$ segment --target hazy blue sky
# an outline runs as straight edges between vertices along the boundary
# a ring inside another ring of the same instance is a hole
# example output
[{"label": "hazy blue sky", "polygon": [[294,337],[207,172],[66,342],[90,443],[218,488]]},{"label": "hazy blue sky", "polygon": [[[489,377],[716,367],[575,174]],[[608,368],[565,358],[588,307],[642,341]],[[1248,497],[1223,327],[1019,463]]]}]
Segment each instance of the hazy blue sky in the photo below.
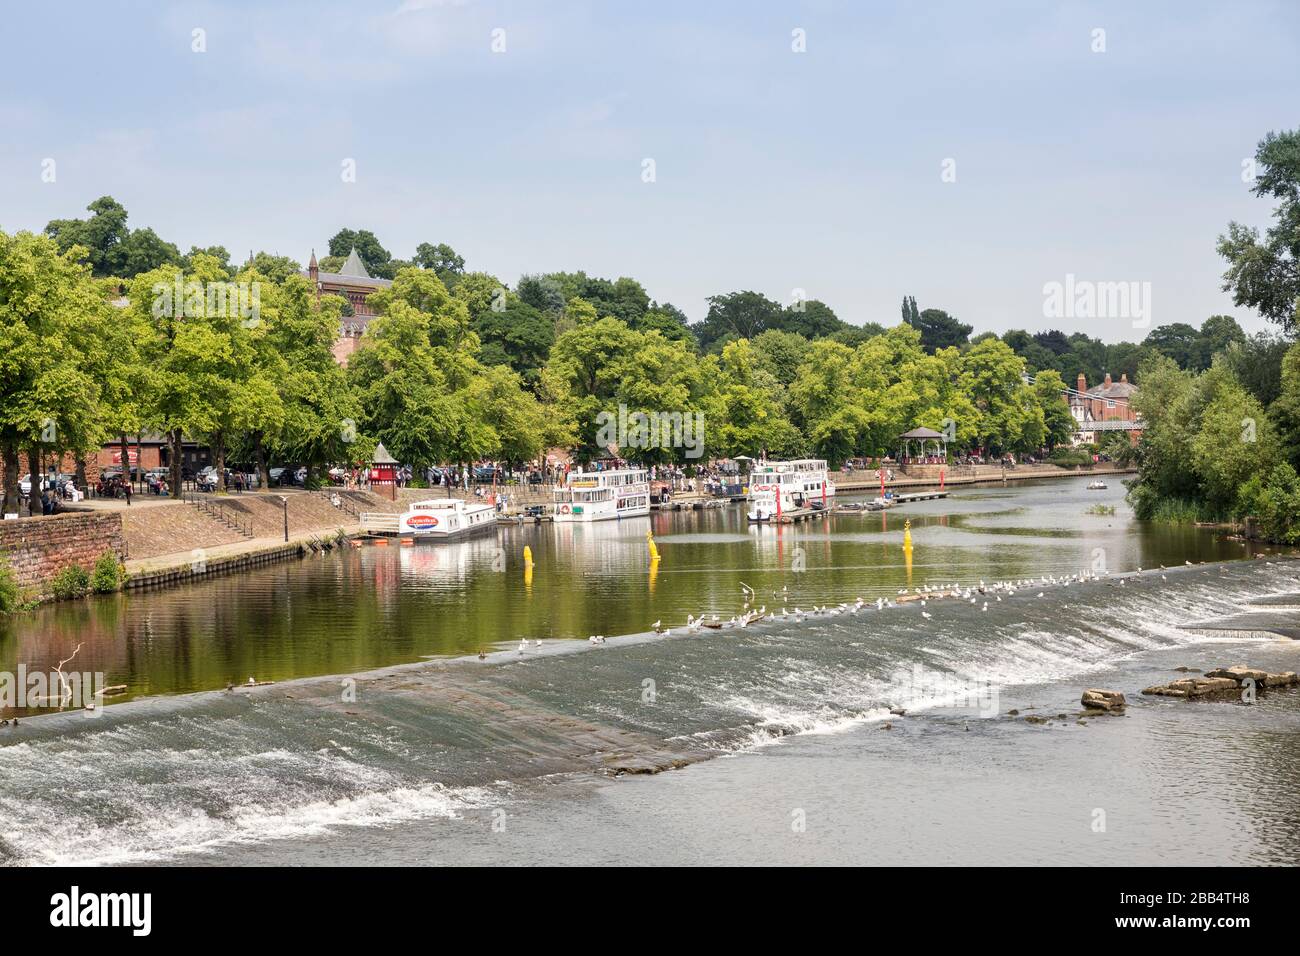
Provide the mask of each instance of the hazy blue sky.
[{"label": "hazy blue sky", "polygon": [[[825,301],[846,321],[895,323],[905,293],[983,329],[1063,327],[1115,340],[1141,338],[1129,319],[1046,319],[1042,286],[1065,278],[1150,281],[1154,325],[1231,312],[1251,331],[1264,324],[1222,293],[1214,240],[1231,218],[1264,225],[1271,210],[1241,182],[1241,165],[1265,131],[1300,126],[1300,3],[1177,3],[487,2],[432,0],[344,3],[7,3],[5,67],[0,96],[0,229],[41,228],[50,218],[76,216],[97,196],[110,193],[129,208],[132,226],[148,225],[179,246],[222,244],[242,258],[251,247],[305,258],[340,227],[370,228],[395,256],[409,257],[418,241],[449,242],[476,268],[513,283],[521,273],[563,269],[640,279],[652,296],[702,318],[709,294],[749,288],[788,302],[795,287]],[[57,182],[41,183],[41,161],[56,159]],[[357,182],[341,181],[343,159],[356,159]],[[206,53],[191,52],[194,28],[206,30]],[[806,30],[806,53],[791,51],[794,29]],[[642,182],[643,159],[655,160],[656,182]],[[956,183],[940,179],[947,158],[956,161]],[[1105,53],[1092,52],[1095,28],[1105,29]],[[491,51],[494,29],[504,29],[505,53]]]}]

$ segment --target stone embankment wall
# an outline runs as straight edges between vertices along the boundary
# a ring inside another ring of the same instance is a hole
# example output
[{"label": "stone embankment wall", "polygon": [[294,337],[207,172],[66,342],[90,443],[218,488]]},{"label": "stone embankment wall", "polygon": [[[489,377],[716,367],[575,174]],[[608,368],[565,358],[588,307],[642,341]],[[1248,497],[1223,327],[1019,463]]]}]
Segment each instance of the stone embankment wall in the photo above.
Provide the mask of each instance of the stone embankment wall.
[{"label": "stone embankment wall", "polygon": [[40,593],[44,592],[49,581],[65,567],[76,564],[89,571],[105,551],[111,551],[124,561],[126,556],[121,517],[118,513],[66,513],[59,515],[0,521],[0,556],[15,572],[20,586]]}]

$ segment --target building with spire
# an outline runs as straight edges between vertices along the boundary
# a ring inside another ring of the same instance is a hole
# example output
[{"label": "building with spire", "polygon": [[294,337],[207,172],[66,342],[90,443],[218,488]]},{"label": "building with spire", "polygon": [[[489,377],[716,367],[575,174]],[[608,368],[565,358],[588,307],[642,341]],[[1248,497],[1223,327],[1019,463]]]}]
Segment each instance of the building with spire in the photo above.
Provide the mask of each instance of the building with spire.
[{"label": "building with spire", "polygon": [[340,323],[339,336],[333,347],[333,353],[338,363],[346,365],[349,357],[356,349],[358,341],[375,313],[367,304],[368,296],[377,290],[391,286],[393,281],[370,276],[356,249],[352,248],[347,258],[337,273],[321,271],[313,248],[305,275],[312,284],[317,296],[331,294],[342,296],[350,307],[351,315],[344,315]]}]

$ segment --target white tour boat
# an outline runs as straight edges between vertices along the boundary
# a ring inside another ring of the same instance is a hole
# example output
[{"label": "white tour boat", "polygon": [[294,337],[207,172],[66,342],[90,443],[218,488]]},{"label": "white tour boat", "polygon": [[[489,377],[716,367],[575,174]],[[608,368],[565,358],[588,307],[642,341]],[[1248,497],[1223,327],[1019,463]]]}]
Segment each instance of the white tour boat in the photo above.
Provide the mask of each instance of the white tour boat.
[{"label": "white tour boat", "polygon": [[587,522],[647,515],[650,511],[650,495],[648,471],[643,469],[618,469],[602,471],[571,473],[565,485],[554,490],[554,520],[558,522]]},{"label": "white tour boat", "polygon": [[418,542],[431,542],[460,539],[496,528],[496,509],[493,504],[465,501],[458,498],[439,498],[415,501],[402,514],[382,513],[361,513],[360,520],[363,530],[373,534],[411,538]]},{"label": "white tour boat", "polygon": [[834,483],[829,478],[826,459],[803,459],[785,462],[759,462],[750,474],[748,520],[758,522],[775,520],[785,512],[808,507],[814,503],[828,504],[835,493]]}]

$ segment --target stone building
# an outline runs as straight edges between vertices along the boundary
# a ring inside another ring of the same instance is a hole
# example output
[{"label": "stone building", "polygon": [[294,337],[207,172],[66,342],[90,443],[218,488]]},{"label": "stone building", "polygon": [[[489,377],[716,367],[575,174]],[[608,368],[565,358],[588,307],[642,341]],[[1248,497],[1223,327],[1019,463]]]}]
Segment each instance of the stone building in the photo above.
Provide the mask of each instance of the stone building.
[{"label": "stone building", "polygon": [[313,249],[306,274],[318,295],[333,294],[343,297],[351,308],[352,316],[345,315],[341,321],[339,335],[332,350],[337,362],[346,365],[349,357],[356,349],[358,341],[374,314],[367,302],[369,295],[379,289],[391,286],[392,280],[372,277],[361,260],[354,247],[337,273],[321,272]]}]

